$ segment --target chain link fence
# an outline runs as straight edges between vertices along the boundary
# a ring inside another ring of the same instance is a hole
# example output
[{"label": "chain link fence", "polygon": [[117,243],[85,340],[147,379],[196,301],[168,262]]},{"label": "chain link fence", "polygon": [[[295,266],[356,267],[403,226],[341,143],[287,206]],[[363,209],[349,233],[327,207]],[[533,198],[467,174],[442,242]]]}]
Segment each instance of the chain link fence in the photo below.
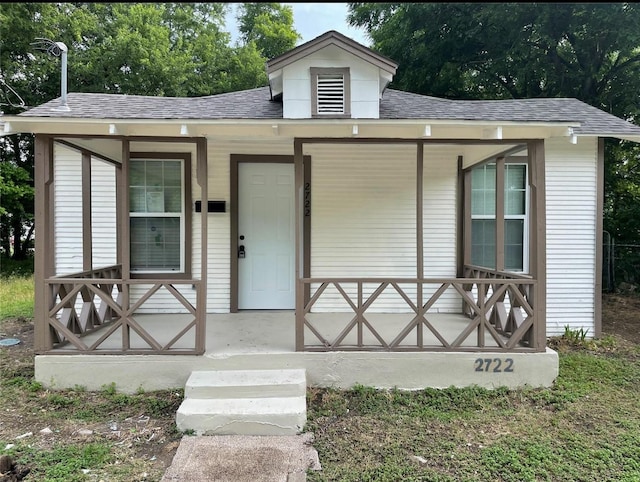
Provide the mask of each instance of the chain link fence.
[{"label": "chain link fence", "polygon": [[640,245],[632,244],[617,244],[614,238],[605,230],[603,238],[603,267],[602,271],[603,281],[603,290],[607,292],[614,292],[621,283],[627,283],[633,285],[640,285]]}]

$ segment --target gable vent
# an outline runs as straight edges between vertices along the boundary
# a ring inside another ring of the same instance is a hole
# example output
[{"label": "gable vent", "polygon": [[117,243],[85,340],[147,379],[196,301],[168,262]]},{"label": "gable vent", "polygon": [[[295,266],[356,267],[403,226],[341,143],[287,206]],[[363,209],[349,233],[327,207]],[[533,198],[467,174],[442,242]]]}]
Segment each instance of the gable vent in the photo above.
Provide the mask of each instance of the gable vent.
[{"label": "gable vent", "polygon": [[345,80],[343,74],[319,74],[317,78],[317,114],[345,114]]}]

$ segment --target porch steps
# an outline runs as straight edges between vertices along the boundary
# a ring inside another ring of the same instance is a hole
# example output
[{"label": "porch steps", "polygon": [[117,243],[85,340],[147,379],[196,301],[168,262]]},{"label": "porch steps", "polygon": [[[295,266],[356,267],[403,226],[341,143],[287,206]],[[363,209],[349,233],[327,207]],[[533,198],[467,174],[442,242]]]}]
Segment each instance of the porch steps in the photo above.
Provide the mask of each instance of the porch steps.
[{"label": "porch steps", "polygon": [[180,431],[192,431],[199,435],[294,435],[300,432],[306,422],[306,372],[302,369],[282,369],[280,370],[232,370],[198,371],[192,372],[185,386],[185,397],[176,414],[176,425]]}]

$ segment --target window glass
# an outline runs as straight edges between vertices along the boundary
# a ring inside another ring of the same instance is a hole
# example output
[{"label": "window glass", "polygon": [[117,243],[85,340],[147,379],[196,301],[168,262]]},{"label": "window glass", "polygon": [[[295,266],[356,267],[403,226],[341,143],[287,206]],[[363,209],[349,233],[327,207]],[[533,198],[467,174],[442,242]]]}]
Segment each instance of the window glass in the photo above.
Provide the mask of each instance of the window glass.
[{"label": "window glass", "polygon": [[496,263],[495,257],[496,253],[495,232],[495,220],[472,220],[471,264],[495,269]]},{"label": "window glass", "polygon": [[505,167],[505,215],[525,215],[526,185],[526,167],[523,165],[513,165],[507,164]]},{"label": "window glass", "polygon": [[524,247],[523,243],[524,239],[524,220],[520,219],[505,219],[505,269],[513,271],[523,271],[523,257]]},{"label": "window glass", "polygon": [[472,175],[472,215],[491,216],[495,216],[495,165],[489,164],[473,170]]},{"label": "window glass", "polygon": [[130,164],[130,216],[131,270],[144,271],[179,271],[181,267],[181,241],[184,223],[182,176],[182,160],[151,160],[131,159]]}]

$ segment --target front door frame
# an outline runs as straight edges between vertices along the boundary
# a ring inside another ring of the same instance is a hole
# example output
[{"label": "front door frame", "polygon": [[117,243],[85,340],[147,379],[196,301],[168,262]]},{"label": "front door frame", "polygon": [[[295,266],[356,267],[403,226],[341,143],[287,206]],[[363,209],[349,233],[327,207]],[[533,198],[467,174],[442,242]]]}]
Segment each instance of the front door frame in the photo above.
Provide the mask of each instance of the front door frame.
[{"label": "front door frame", "polygon": [[[239,179],[238,172],[240,163],[294,163],[294,155],[273,155],[231,154],[230,159],[230,275],[230,313],[238,313],[239,278],[238,269],[238,258],[239,212],[238,208],[239,188]],[[303,270],[305,278],[310,275],[310,262],[311,258],[310,247],[311,219],[311,207],[310,203],[311,187],[311,156],[304,156],[303,160],[304,170],[304,184],[309,210],[305,213],[303,225],[304,235],[303,252],[304,266]],[[294,285],[297,290],[297,284],[294,279]],[[308,293],[305,293],[305,299],[308,299]]]}]

